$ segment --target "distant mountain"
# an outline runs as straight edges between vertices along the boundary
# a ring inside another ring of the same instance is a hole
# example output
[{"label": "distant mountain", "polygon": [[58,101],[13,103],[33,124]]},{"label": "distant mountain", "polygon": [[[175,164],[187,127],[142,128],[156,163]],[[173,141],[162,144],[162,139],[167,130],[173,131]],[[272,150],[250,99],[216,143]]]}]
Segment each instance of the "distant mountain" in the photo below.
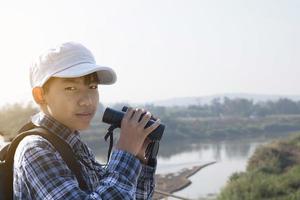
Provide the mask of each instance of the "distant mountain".
[{"label": "distant mountain", "polygon": [[207,96],[191,97],[184,97],[174,98],[163,100],[158,101],[148,102],[149,104],[153,104],[157,106],[168,106],[166,107],[173,106],[182,106],[197,105],[201,105],[208,104],[215,98],[220,98],[221,100],[225,97],[232,99],[238,98],[242,98],[246,99],[253,100],[254,103],[261,101],[276,101],[280,99],[281,98],[286,98],[290,99],[294,101],[300,101],[300,95],[269,95],[257,94],[237,93],[229,93],[227,94],[220,94]]}]

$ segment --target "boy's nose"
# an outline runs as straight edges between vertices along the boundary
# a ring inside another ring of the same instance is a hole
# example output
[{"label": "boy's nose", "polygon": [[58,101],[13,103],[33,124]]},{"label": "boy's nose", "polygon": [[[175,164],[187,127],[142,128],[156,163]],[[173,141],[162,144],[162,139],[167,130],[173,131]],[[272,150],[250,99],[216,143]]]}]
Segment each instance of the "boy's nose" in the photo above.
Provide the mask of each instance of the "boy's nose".
[{"label": "boy's nose", "polygon": [[92,95],[88,94],[84,95],[83,95],[81,99],[80,97],[79,104],[81,106],[88,106],[92,105],[94,100]]}]

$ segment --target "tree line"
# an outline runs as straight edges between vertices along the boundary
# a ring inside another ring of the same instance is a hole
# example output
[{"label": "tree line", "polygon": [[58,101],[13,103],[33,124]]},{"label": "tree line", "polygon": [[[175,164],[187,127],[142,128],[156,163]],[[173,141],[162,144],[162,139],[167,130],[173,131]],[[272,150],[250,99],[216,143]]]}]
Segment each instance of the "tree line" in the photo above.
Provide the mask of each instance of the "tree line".
[{"label": "tree line", "polygon": [[158,116],[163,117],[196,117],[224,117],[228,116],[237,117],[263,117],[271,115],[293,115],[300,114],[300,101],[293,101],[286,98],[282,98],[276,101],[268,101],[256,102],[256,103],[252,100],[241,98],[231,99],[227,97],[221,98],[216,98],[212,100],[210,104],[200,105],[191,105],[187,107],[167,107],[151,105],[146,105],[147,108]]},{"label": "tree line", "polygon": [[[255,102],[252,100],[242,98],[232,99],[226,97],[222,99],[220,98],[213,99],[210,104],[200,105],[193,105],[185,107],[168,107],[152,105],[138,105],[139,107],[143,107],[149,110],[155,117],[159,117],[167,126],[167,131],[172,133],[173,139],[200,136],[199,132],[201,132],[201,138],[204,137],[220,136],[224,137],[228,135],[244,133],[249,133],[279,130],[289,131],[290,130],[299,130],[299,119],[293,119],[294,121],[289,120],[288,122],[283,119],[272,119],[256,121],[246,121],[243,119],[259,119],[278,115],[300,115],[300,101],[295,101],[285,98],[275,101]],[[8,105],[0,107],[0,132],[5,135],[14,135],[20,127],[30,120],[30,116],[37,112],[37,107],[30,103],[25,105],[17,104]],[[103,111],[105,106],[100,104],[98,113],[92,123],[92,131],[102,127],[100,116]],[[111,106],[119,111],[126,104],[121,103]],[[126,105],[136,107],[137,105]]]}]

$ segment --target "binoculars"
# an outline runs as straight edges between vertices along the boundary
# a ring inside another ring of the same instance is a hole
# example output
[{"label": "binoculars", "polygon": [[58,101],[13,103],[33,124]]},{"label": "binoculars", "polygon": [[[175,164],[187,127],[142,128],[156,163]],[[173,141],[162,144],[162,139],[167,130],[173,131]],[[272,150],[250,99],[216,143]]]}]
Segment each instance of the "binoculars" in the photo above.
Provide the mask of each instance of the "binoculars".
[{"label": "binoculars", "polygon": [[[145,155],[148,160],[148,164],[153,165],[155,165],[156,159],[158,153],[159,147],[159,142],[161,139],[165,128],[165,124],[161,124],[147,136],[151,141],[146,150]],[[106,109],[103,115],[102,121],[111,125],[120,128],[121,126],[121,122],[128,108],[129,107],[123,106],[122,111],[118,111],[111,108],[106,108]],[[146,128],[152,125],[156,120],[156,119],[151,116],[150,120],[148,122],[145,127]],[[143,113],[140,118],[139,120],[143,119],[141,118],[147,113]]]},{"label": "binoculars", "polygon": [[[115,125],[115,126],[120,128],[121,126],[121,122],[123,117],[128,108],[129,107],[124,106],[122,109],[122,111],[118,111],[111,108],[106,108],[105,112],[104,113],[102,121],[109,124]],[[148,138],[152,141],[160,141],[162,137],[165,127],[165,125],[164,124],[160,124],[157,128],[148,135]],[[146,128],[152,125],[156,120],[156,119],[151,116],[150,120],[148,122],[145,127]],[[147,113],[143,113],[140,119],[146,114]]]}]

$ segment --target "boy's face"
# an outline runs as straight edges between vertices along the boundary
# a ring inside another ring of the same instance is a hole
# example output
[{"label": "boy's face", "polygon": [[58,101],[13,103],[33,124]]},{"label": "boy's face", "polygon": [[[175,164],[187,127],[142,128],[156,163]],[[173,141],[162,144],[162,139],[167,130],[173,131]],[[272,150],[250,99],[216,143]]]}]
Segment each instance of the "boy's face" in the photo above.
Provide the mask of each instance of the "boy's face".
[{"label": "boy's face", "polygon": [[45,104],[41,106],[45,113],[50,115],[63,124],[69,128],[73,130],[82,130],[88,128],[93,117],[96,111],[99,100],[98,85],[96,81],[86,81],[86,77],[80,77],[78,78],[51,78],[46,92],[45,90],[44,96]]}]

